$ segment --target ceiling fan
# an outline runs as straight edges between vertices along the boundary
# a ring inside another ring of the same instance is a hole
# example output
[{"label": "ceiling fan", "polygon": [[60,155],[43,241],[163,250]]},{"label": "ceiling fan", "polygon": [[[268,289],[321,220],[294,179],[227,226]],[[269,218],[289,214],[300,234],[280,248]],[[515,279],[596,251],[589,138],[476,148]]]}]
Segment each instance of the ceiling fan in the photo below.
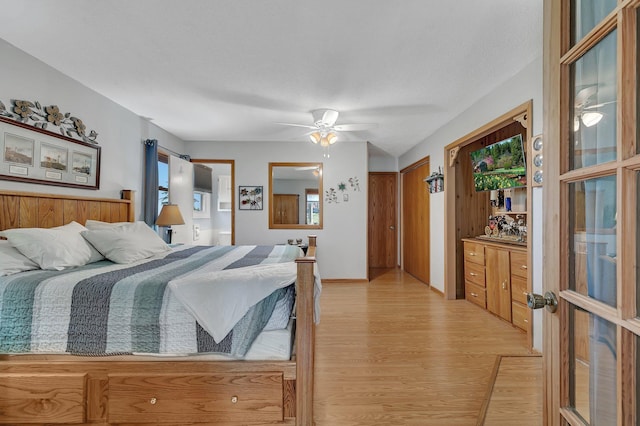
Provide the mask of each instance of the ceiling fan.
[{"label": "ceiling fan", "polygon": [[319,144],[325,148],[337,142],[338,138],[338,132],[367,130],[365,129],[375,128],[378,124],[343,124],[335,125],[339,115],[338,111],[331,109],[318,109],[312,111],[313,121],[312,125],[289,123],[276,123],[283,125],[307,128],[313,130],[308,134],[312,143]]},{"label": "ceiling fan", "polygon": [[604,114],[598,110],[608,104],[616,103],[616,100],[594,104],[591,103],[591,98],[598,93],[597,86],[588,86],[577,93],[575,97],[574,104],[575,115],[574,116],[574,131],[579,131],[581,121],[586,127],[591,127],[597,124],[604,116]]}]

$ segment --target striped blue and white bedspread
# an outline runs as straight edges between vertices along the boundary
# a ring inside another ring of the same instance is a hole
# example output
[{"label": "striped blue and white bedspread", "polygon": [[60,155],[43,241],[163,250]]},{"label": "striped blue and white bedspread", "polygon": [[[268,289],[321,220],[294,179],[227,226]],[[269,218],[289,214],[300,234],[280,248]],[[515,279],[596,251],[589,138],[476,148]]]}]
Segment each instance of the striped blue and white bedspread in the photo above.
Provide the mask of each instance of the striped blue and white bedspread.
[{"label": "striped blue and white bedspread", "polygon": [[277,290],[251,308],[221,341],[216,342],[194,318],[170,290],[169,282],[194,275],[206,277],[201,271],[221,270],[292,261],[303,254],[297,246],[278,245],[272,246],[177,246],[167,254],[126,265],[103,261],[64,271],[30,271],[0,278],[0,353],[68,353],[94,355],[129,353],[167,354],[223,353],[238,357],[244,356],[254,339],[265,327],[276,307],[293,298],[293,286],[288,286]]}]

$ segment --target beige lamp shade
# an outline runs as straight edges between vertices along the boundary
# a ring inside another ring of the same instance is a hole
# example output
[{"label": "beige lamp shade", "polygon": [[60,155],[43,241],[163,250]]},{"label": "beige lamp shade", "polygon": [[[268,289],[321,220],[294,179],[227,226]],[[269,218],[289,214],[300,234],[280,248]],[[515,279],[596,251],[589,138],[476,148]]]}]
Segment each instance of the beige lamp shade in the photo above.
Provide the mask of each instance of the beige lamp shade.
[{"label": "beige lamp shade", "polygon": [[162,209],[156,221],[156,225],[161,226],[181,225],[185,223],[180,211],[178,205],[174,204],[167,204],[163,205]]}]

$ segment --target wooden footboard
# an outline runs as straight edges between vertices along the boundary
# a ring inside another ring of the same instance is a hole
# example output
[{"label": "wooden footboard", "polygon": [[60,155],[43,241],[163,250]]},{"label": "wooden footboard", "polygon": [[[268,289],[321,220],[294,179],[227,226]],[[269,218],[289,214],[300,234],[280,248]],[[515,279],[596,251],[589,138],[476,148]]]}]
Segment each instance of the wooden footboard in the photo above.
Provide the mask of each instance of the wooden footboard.
[{"label": "wooden footboard", "polygon": [[[0,424],[25,424],[34,425],[57,424],[99,425],[156,424],[189,425],[201,424],[238,425],[276,424],[306,426],[313,424],[314,318],[314,269],[317,237],[310,235],[307,256],[297,260],[295,356],[290,361],[204,361],[200,358],[180,357],[171,358],[126,356],[93,358],[68,355],[0,355]],[[115,222],[133,219],[133,201],[110,200],[7,192],[0,191],[0,229],[30,226],[49,227],[62,225],[72,219],[84,224],[82,217]],[[68,213],[59,213],[60,206]]]}]

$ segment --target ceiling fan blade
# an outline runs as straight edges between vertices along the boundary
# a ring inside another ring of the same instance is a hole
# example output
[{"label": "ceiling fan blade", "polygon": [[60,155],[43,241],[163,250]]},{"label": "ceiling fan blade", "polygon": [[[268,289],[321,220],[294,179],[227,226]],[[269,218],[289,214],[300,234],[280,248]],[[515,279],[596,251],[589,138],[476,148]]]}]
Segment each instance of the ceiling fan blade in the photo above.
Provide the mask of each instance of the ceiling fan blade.
[{"label": "ceiling fan blade", "polygon": [[274,124],[276,124],[290,126],[300,127],[312,129],[317,129],[317,127],[315,126],[299,124],[291,123],[286,123],[278,122]]},{"label": "ceiling fan blade", "polygon": [[610,102],[605,102],[587,106],[582,109],[586,110],[591,109],[596,109],[609,104],[615,103],[618,101],[608,101]]},{"label": "ceiling fan blade", "polygon": [[361,124],[345,124],[333,126],[333,128],[337,131],[355,131],[366,130],[374,128],[376,128],[378,125],[374,123],[365,124],[367,123],[363,123]]}]

